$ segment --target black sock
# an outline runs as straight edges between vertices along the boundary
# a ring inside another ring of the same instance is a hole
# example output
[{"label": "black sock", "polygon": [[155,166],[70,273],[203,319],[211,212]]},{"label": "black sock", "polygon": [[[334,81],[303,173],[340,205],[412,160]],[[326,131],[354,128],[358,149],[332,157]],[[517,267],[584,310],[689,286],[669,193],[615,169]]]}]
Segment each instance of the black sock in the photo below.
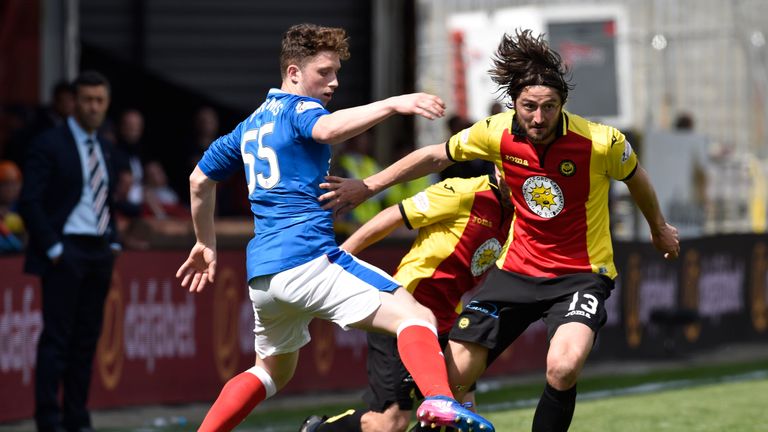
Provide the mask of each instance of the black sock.
[{"label": "black sock", "polygon": [[534,415],[532,430],[534,432],[566,432],[570,425],[575,408],[576,392],[576,385],[567,390],[560,391],[552,387],[547,383],[544,391],[541,397]]},{"label": "black sock", "polygon": [[362,432],[361,425],[361,417],[368,411],[362,410],[351,410],[351,409],[343,413],[332,417],[331,417],[326,420],[316,428],[316,432]]}]

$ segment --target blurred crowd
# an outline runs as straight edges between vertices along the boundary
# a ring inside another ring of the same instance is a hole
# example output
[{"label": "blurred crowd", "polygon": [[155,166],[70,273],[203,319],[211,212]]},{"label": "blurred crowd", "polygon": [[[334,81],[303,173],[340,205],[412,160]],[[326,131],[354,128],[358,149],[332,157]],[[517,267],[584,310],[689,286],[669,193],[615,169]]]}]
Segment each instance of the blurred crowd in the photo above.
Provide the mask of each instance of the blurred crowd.
[{"label": "blurred crowd", "polygon": [[[100,132],[115,144],[117,156],[115,162],[118,171],[115,200],[118,223],[124,245],[128,249],[183,246],[192,236],[187,178],[208,146],[223,133],[217,111],[209,106],[200,106],[189,119],[190,133],[184,138],[181,157],[173,156],[182,166],[167,167],[156,147],[146,139],[145,117],[141,109],[128,108],[113,114]],[[74,111],[74,91],[68,83],[62,82],[52,88],[50,104],[38,108],[16,104],[3,107],[0,131],[0,253],[20,252],[24,247],[26,237],[23,223],[15,209],[24,176],[35,174],[24,172],[25,151],[39,133],[62,124]],[[715,221],[728,221],[724,209],[739,209],[738,205],[715,205],[726,199],[717,199],[721,194],[731,200],[735,195],[732,190],[717,194],[726,185],[743,183],[732,181],[707,183],[704,166],[719,163],[718,171],[724,176],[730,171],[719,165],[734,158],[717,157],[707,154],[704,162],[695,162],[690,175],[674,175],[692,186],[679,195],[695,198],[695,205],[684,205],[698,210],[685,212],[668,210],[673,217],[677,213],[696,216],[675,220],[692,236],[721,231],[723,227],[711,227]],[[417,193],[439,180],[452,177],[472,177],[487,174],[488,166],[479,161],[455,163],[437,176],[429,176],[393,187],[367,201],[336,222],[336,229],[340,237],[347,236],[383,209]],[[345,177],[364,178],[382,169],[389,161],[378,161],[373,154],[374,132],[367,132],[333,148],[332,175]],[[217,212],[227,233],[245,238],[251,234],[250,209],[246,198],[244,172],[240,172],[220,184],[217,191]],[[612,204],[613,221],[618,239],[633,239],[640,234],[631,229],[634,209],[624,207],[620,188]],[[693,118],[682,114],[672,129],[674,142],[681,143],[680,134],[692,135]],[[454,134],[472,125],[472,120],[455,114],[446,120],[446,137]],[[413,150],[413,146],[402,146],[391,154],[392,162]],[[747,176],[750,182],[763,177],[737,167],[734,172]],[[706,154],[711,146],[699,138],[693,145]],[[496,102],[489,109],[489,115],[505,109]],[[395,233],[394,237],[408,237],[413,234],[404,229]],[[731,219],[747,220],[747,209]],[[650,154],[663,153],[644,145]],[[640,138],[635,142],[629,133],[633,145],[641,145]],[[764,208],[750,212],[766,214]],[[682,158],[692,158],[689,151]]]},{"label": "blurred crowd", "polygon": [[[125,248],[145,249],[153,246],[153,240],[165,236],[188,235],[191,229],[186,178],[171,180],[157,150],[145,138],[145,117],[140,109],[128,108],[115,114],[105,122],[100,133],[115,145],[114,164],[118,173],[115,188],[115,211]],[[73,87],[68,82],[61,82],[53,86],[50,105],[36,107],[14,104],[3,107],[0,140],[0,254],[22,251],[26,240],[24,226],[16,208],[24,176],[34,176],[35,172],[25,172],[25,152],[39,134],[49,129],[65,124],[67,118],[74,113],[75,95]],[[198,109],[190,120],[192,133],[185,148],[187,153],[181,159],[186,173],[190,173],[208,145],[220,135],[218,114],[212,107],[204,106]],[[234,206],[224,198],[222,205],[229,213]]]},{"label": "blurred crowd", "polygon": [[[184,140],[182,157],[173,156],[182,166],[166,166],[157,148],[147,138],[144,112],[137,108],[127,108],[111,114],[99,133],[115,144],[115,163],[118,173],[115,188],[115,212],[125,249],[144,249],[160,247],[177,247],[192,237],[192,230],[189,211],[189,194],[186,175],[192,171],[206,149],[222,132],[218,112],[210,106],[200,106],[189,121],[191,133]],[[34,173],[24,172],[25,152],[36,137],[44,131],[64,124],[74,110],[74,90],[68,82],[61,82],[52,87],[49,105],[37,107],[14,104],[3,107],[0,128],[0,253],[13,253],[23,250],[26,240],[24,225],[16,210],[23,177]],[[335,222],[340,238],[348,235],[383,209],[419,192],[440,179],[451,177],[471,177],[487,173],[487,165],[468,162],[454,165],[439,176],[429,176],[396,186],[370,200]],[[245,191],[245,179],[242,171],[219,185],[217,192],[217,212],[227,233],[247,237],[251,234],[250,210]],[[363,178],[380,170],[389,161],[377,161],[373,154],[373,136],[370,131],[333,148],[332,175]],[[472,124],[468,119],[455,115],[448,119],[446,132],[452,134]],[[413,150],[413,146],[405,146],[394,152],[392,161]],[[395,233],[402,237],[412,236],[410,232]],[[174,178],[168,173],[180,173]]]}]

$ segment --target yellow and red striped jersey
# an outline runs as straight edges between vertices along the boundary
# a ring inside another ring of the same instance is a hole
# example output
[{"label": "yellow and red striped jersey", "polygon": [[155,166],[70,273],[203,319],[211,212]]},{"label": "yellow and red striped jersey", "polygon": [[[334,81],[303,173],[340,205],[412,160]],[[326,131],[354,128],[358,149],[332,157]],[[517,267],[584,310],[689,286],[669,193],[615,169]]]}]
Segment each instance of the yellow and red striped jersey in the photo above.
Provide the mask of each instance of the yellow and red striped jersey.
[{"label": "yellow and red striped jersey", "polygon": [[621,132],[614,128],[589,121],[579,116],[563,111],[558,128],[558,137],[540,155],[514,120],[514,111],[508,111],[484,119],[451,137],[446,145],[449,158],[460,161],[478,158],[493,161],[503,173],[506,183],[510,187],[515,214],[509,236],[497,264],[501,269],[536,277],[549,277],[582,272],[595,272],[612,278],[616,276],[609,226],[608,192],[611,179],[624,180],[632,176],[637,168],[637,157]]},{"label": "yellow and red striped jersey", "polygon": [[462,295],[476,286],[485,272],[498,258],[508,234],[512,213],[511,208],[503,208],[500,201],[501,197],[498,187],[488,175],[474,178],[450,178],[431,186],[413,197],[403,200],[399,205],[404,220],[409,229],[420,229],[409,252],[402,259],[394,277],[421,303],[433,311],[438,321],[438,331],[441,335],[449,331],[462,307],[461,300]]}]

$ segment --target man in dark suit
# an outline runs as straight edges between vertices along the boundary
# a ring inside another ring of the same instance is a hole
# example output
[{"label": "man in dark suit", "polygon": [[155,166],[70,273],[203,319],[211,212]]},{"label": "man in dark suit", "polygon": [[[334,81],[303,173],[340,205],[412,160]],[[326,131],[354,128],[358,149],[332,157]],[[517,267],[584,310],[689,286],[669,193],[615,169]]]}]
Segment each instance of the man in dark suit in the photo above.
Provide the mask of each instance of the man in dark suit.
[{"label": "man in dark suit", "polygon": [[[20,200],[20,211],[29,232],[29,242],[24,271],[41,276],[43,328],[38,344],[35,390],[35,419],[39,432],[55,431],[78,432],[91,430],[90,414],[86,408],[94,355],[102,324],[103,304],[110,286],[115,252],[120,249],[111,208],[111,189],[116,183],[111,163],[112,145],[96,133],[104,121],[110,100],[110,86],[106,78],[98,72],[86,71],[75,80],[76,103],[74,115],[66,119],[65,124],[42,133],[31,146],[25,166],[25,178]],[[62,399],[59,404],[60,386]]]}]

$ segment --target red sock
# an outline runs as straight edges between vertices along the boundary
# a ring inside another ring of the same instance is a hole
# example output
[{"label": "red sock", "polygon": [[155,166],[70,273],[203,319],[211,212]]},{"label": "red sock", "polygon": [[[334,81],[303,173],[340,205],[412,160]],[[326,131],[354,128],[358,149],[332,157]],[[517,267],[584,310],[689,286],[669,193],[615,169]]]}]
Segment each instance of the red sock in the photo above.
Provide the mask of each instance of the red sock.
[{"label": "red sock", "polygon": [[266,387],[258,377],[247,370],[230,379],[222,389],[217,399],[208,412],[197,432],[216,432],[231,431],[261,402],[266,399],[267,395]]},{"label": "red sock", "polygon": [[450,389],[445,362],[434,328],[430,326],[425,322],[415,321],[402,324],[397,337],[398,349],[401,359],[422,393],[426,397],[440,395],[453,397]]}]

